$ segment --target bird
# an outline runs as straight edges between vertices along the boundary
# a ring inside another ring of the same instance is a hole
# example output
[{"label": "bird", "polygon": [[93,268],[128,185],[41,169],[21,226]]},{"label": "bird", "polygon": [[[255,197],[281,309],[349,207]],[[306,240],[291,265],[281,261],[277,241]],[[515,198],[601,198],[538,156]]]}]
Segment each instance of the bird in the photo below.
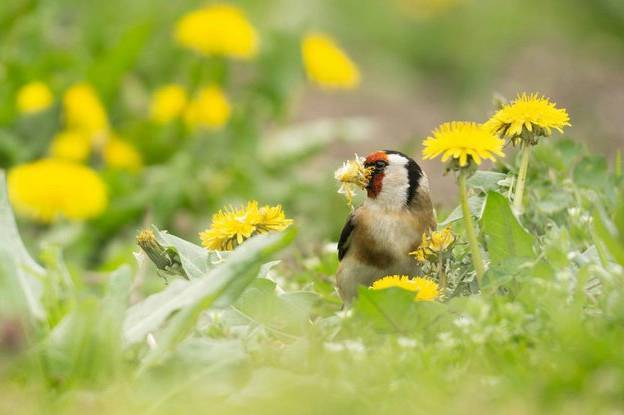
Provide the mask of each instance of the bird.
[{"label": "bird", "polygon": [[433,231],[437,225],[430,195],[428,176],[412,158],[400,152],[389,150],[382,150],[368,154],[363,165],[371,172],[366,186],[367,196],[363,203],[350,214],[341,232],[338,244],[338,258],[340,262],[336,275],[338,293],[347,306],[357,296],[358,286],[369,286],[375,281],[388,275],[399,275],[416,276],[419,271],[419,263],[408,254],[417,249],[421,242],[423,233]]}]

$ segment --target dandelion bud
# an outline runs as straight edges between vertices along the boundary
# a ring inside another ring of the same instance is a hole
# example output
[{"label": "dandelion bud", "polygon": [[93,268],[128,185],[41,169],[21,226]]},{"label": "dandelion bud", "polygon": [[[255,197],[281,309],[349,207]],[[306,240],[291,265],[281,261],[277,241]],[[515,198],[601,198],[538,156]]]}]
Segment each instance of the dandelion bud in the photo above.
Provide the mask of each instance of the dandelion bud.
[{"label": "dandelion bud", "polygon": [[158,269],[162,270],[170,274],[180,275],[188,279],[188,277],[182,267],[180,258],[177,252],[174,248],[170,247],[164,248],[158,241],[153,231],[149,229],[143,229],[137,236],[137,243]]}]

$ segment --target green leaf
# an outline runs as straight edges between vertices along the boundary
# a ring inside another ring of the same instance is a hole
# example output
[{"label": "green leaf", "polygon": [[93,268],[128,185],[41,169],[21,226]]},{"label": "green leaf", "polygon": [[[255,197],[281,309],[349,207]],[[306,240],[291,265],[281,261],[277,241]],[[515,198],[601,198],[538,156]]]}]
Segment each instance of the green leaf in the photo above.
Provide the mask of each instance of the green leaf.
[{"label": "green leaf", "polygon": [[42,286],[39,280],[45,275],[45,271],[28,253],[20,237],[9,201],[4,171],[0,170],[0,267],[11,293],[8,295],[15,295],[22,298],[30,313],[35,319],[46,319],[46,313],[41,301],[42,291]]},{"label": "green leaf", "polygon": [[620,233],[615,225],[608,217],[605,211],[602,208],[598,207],[594,211],[592,225],[596,234],[602,241],[609,252],[618,263],[624,266],[624,234]]},{"label": "green leaf", "polygon": [[481,221],[481,231],[486,241],[491,262],[497,264],[503,263],[511,259],[531,259],[535,257],[533,251],[534,237],[522,227],[512,212],[508,202],[506,198],[498,193],[489,191]]},{"label": "green leaf", "polygon": [[165,231],[161,231],[154,227],[155,234],[158,241],[165,247],[169,247],[174,248],[177,253],[180,257],[182,267],[190,279],[200,278],[206,274],[214,265],[214,263],[217,259],[213,254],[204,248],[170,234]]},{"label": "green leaf", "polygon": [[487,193],[489,191],[496,190],[501,186],[500,182],[506,179],[507,175],[503,173],[491,171],[481,170],[477,170],[469,179],[468,177],[467,183],[470,187],[475,188]]},{"label": "green leaf", "polygon": [[[483,210],[483,206],[485,198],[481,196],[471,196],[468,200],[469,207],[474,216],[478,219],[480,218]],[[448,216],[444,221],[438,224],[438,227],[444,227],[456,221],[463,219],[463,215],[461,206],[457,206]]]},{"label": "green leaf", "polygon": [[425,301],[414,301],[415,293],[395,287],[381,290],[372,290],[361,286],[354,307],[355,315],[360,318],[358,324],[364,323],[371,324],[375,329],[394,332],[405,333],[426,326],[437,318],[446,309],[441,303]]},{"label": "green leaf", "polygon": [[247,288],[232,307],[233,315],[229,322],[244,324],[252,323],[264,327],[278,335],[283,334],[287,337],[301,333],[304,327],[308,324],[308,320],[312,306],[319,299],[318,295],[312,292],[296,292],[277,294],[276,289],[276,284],[268,279],[257,279]]},{"label": "green leaf", "polygon": [[120,81],[127,71],[131,69],[142,50],[152,31],[153,25],[151,21],[147,20],[142,22],[138,22],[131,27],[122,35],[114,46],[107,50],[105,54],[99,57],[89,69],[89,77],[92,81],[106,98],[110,98]]},{"label": "green leaf", "polygon": [[169,329],[168,337],[174,343],[192,324],[199,312],[209,307],[225,307],[233,303],[248,284],[257,276],[262,264],[274,253],[291,242],[294,237],[294,230],[253,237],[231,253],[226,260],[212,269],[202,277],[188,281],[177,280],[160,293],[153,295],[128,309],[124,323],[124,338],[127,344],[132,344],[143,340],[147,334],[159,328],[172,313],[182,309],[186,310],[176,317],[176,322]]},{"label": "green leaf", "polygon": [[575,183],[581,187],[592,188],[600,187],[608,185],[609,170],[607,160],[602,156],[586,156],[575,167],[573,176],[574,176]]}]

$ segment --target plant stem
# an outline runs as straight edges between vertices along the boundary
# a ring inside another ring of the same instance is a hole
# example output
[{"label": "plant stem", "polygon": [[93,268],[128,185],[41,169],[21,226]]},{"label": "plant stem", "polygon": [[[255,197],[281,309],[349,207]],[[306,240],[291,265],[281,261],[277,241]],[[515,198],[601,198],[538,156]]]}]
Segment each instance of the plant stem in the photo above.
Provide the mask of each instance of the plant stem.
[{"label": "plant stem", "polygon": [[460,173],[458,180],[462,210],[466,235],[468,240],[471,253],[472,262],[476,272],[477,277],[477,281],[479,283],[485,271],[479,245],[477,240],[472,218],[472,213],[468,203],[467,186],[466,182],[468,173],[463,169]]},{"label": "plant stem", "polygon": [[438,276],[440,292],[443,293],[446,288],[447,284],[447,281],[444,268],[444,256],[442,252],[441,251],[438,255]]},{"label": "plant stem", "polygon": [[513,202],[513,209],[517,214],[521,214],[523,210],[523,196],[531,150],[532,145],[524,141],[523,140],[522,147],[522,152],[521,163],[516,185],[516,189]]}]

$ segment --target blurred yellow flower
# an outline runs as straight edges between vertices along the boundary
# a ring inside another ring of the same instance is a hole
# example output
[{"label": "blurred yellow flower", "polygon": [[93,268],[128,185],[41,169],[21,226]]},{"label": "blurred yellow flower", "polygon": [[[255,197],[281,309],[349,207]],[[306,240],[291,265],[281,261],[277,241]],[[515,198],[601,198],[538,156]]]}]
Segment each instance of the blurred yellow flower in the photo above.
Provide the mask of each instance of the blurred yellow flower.
[{"label": "blurred yellow flower", "polygon": [[308,35],[303,39],[302,46],[302,54],[304,66],[309,79],[325,89],[352,89],[357,87],[360,82],[360,74],[356,65],[342,49],[327,35],[319,33],[313,33]]},{"label": "blurred yellow flower", "polygon": [[175,119],[181,115],[186,106],[188,101],[187,94],[184,88],[175,84],[169,84],[157,89],[154,93],[150,105],[150,118],[157,123],[165,124]]},{"label": "blurred yellow flower", "polygon": [[492,133],[481,125],[473,122],[463,122],[458,121],[444,123],[437,128],[430,137],[426,138],[424,142],[423,159],[432,159],[442,154],[441,160],[445,163],[450,157],[458,161],[460,167],[466,167],[471,160],[479,166],[484,158],[494,160],[495,155],[504,157],[502,150],[504,141],[497,137]]},{"label": "blurred yellow flower", "polygon": [[528,95],[524,93],[518,95],[515,101],[506,105],[494,114],[491,119],[486,122],[484,126],[495,134],[499,134],[503,137],[513,138],[521,135],[524,127],[530,132],[538,136],[550,136],[553,128],[563,133],[563,127],[570,126],[569,120],[569,116],[566,110],[562,108],[557,108],[555,104],[548,99],[536,93]]},{"label": "blurred yellow flower", "polygon": [[104,211],[107,205],[107,192],[105,184],[95,171],[88,167],[68,161],[55,159],[44,159],[20,165],[9,171],[8,178],[8,190],[10,200],[17,212],[22,215],[44,223],[52,222],[62,217],[74,220],[82,220],[96,217]]},{"label": "blurred yellow flower", "polygon": [[247,19],[243,11],[239,8],[226,4],[213,4],[191,12],[183,16],[177,23],[174,36],[180,45],[205,55],[222,55],[238,59],[249,59],[257,55],[259,39],[255,29]]},{"label": "blurred yellow flower", "polygon": [[249,201],[246,207],[234,208],[231,206],[213,215],[210,228],[200,233],[202,244],[206,249],[213,250],[228,251],[232,250],[249,238],[254,235],[271,231],[280,231],[285,229],[293,223],[292,219],[286,219],[281,206],[279,205],[272,207],[267,205],[259,209],[257,201]]},{"label": "blurred yellow flower", "polygon": [[66,92],[63,99],[64,113],[67,128],[81,131],[88,135],[93,142],[100,144],[106,139],[106,135],[109,127],[107,115],[104,107],[95,91],[89,84],[83,83],[79,83],[69,88]]},{"label": "blurred yellow flower", "polygon": [[413,301],[432,301],[439,297],[439,289],[437,284],[431,279],[420,277],[409,278],[408,276],[403,276],[395,275],[393,276],[386,276],[374,282],[370,288],[374,290],[380,290],[395,287],[400,288],[407,291],[416,292],[416,295]]},{"label": "blurred yellow flower", "polygon": [[231,107],[227,97],[222,90],[222,89],[216,86],[211,86],[201,89],[197,95],[189,104],[185,113],[185,122],[191,128],[197,128],[218,129],[224,126],[229,119],[231,111]]},{"label": "blurred yellow flower", "polygon": [[71,161],[82,162],[86,160],[89,156],[91,151],[91,144],[89,138],[79,131],[68,130],[58,133],[53,139],[49,151],[50,156]]},{"label": "blurred yellow flower", "polygon": [[104,145],[102,149],[102,156],[104,161],[107,166],[114,169],[125,170],[133,172],[138,171],[142,166],[142,158],[140,154],[133,145],[113,135],[108,140]]},{"label": "blurred yellow flower", "polygon": [[18,110],[22,113],[29,114],[40,112],[50,107],[54,100],[53,95],[49,88],[45,83],[38,81],[34,81],[22,86],[17,93],[16,102]]},{"label": "blurred yellow flower", "polygon": [[434,231],[429,234],[425,233],[423,234],[421,243],[417,249],[409,253],[419,262],[425,262],[428,256],[438,254],[448,249],[452,245],[455,240],[455,236],[449,227],[447,227],[441,231]]}]

